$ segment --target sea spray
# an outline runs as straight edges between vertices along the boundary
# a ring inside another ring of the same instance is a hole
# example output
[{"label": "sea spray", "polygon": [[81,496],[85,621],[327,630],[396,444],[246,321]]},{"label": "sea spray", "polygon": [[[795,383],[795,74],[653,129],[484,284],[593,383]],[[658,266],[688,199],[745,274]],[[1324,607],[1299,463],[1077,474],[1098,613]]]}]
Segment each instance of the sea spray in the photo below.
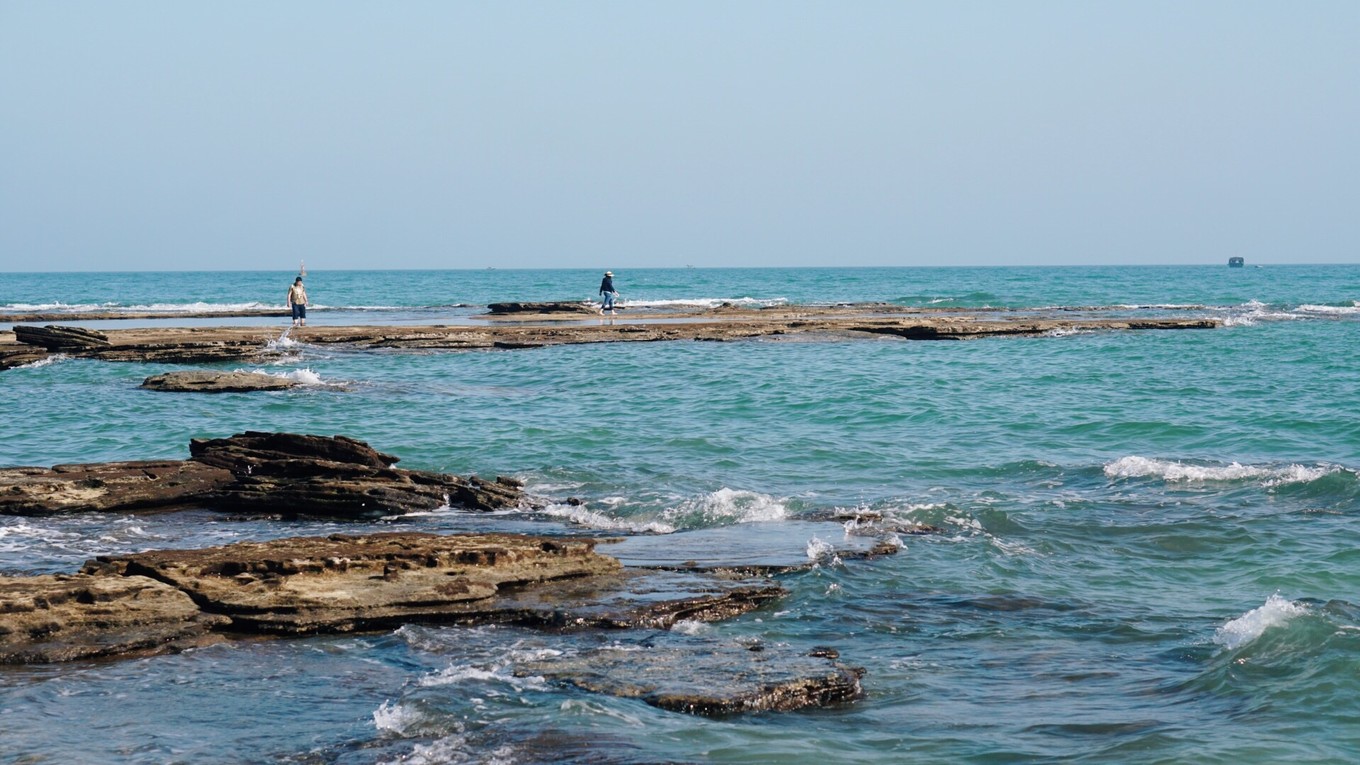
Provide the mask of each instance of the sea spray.
[{"label": "sea spray", "polygon": [[1308,613],[1308,608],[1272,593],[1263,605],[1227,622],[1215,631],[1214,642],[1230,651],[1235,650],[1256,640],[1268,629],[1286,624],[1295,617]]},{"label": "sea spray", "polygon": [[1173,461],[1148,458],[1134,455],[1124,457],[1103,466],[1105,476],[1116,479],[1147,477],[1160,478],[1169,482],[1210,482],[1264,479],[1268,486],[1315,481],[1342,468],[1335,466],[1324,465],[1308,466],[1293,464],[1281,467],[1248,465],[1233,462],[1226,465],[1199,465]]}]

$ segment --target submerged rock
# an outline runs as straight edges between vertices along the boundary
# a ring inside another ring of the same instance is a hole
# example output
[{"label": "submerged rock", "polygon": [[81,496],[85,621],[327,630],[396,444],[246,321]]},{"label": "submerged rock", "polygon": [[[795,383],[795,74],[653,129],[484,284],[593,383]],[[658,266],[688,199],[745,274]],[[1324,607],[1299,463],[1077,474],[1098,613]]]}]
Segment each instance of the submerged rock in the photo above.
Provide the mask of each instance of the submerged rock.
[{"label": "submerged rock", "polygon": [[213,642],[210,630],[227,622],[227,618],[203,613],[186,593],[168,585],[142,576],[114,577],[81,575],[52,575],[32,577],[0,577],[0,664],[57,662],[117,655],[155,653]]},{"label": "submerged rock", "polygon": [[297,381],[264,373],[242,372],[180,371],[147,377],[140,387],[154,391],[220,393],[285,390],[300,385]]},{"label": "submerged rock", "polygon": [[845,666],[828,657],[824,648],[815,657],[772,645],[660,637],[630,645],[602,648],[575,655],[518,664],[513,671],[517,676],[539,676],[594,692],[639,700],[666,710],[708,715],[769,711],[783,711],[845,703],[862,695],[862,669]]},{"label": "submerged rock", "polygon": [[0,469],[0,514],[36,516],[81,512],[116,512],[198,504],[207,496],[232,482],[233,476],[228,470],[196,462],[170,460],[61,465],[52,468],[24,467]]}]

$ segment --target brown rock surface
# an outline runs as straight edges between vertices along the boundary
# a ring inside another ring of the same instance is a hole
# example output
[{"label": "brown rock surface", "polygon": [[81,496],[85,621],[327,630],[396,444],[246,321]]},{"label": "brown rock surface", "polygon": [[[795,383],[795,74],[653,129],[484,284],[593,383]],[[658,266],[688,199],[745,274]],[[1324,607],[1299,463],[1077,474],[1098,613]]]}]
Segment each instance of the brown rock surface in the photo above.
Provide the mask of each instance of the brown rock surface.
[{"label": "brown rock surface", "polygon": [[249,432],[223,439],[194,439],[189,447],[195,461],[231,470],[236,480],[216,491],[210,499],[215,507],[234,511],[291,515],[318,515],[332,517],[367,517],[433,510],[450,504],[484,511],[516,506],[524,499],[519,482],[500,477],[497,481],[389,467],[399,458],[378,452],[362,442],[340,436],[328,437],[299,434]]},{"label": "brown rock surface", "polygon": [[230,483],[233,475],[227,470],[200,463],[170,460],[58,465],[52,468],[22,467],[0,469],[0,514],[37,516],[81,512],[116,512],[200,503],[210,493]]},{"label": "brown rock surface", "polygon": [[217,393],[285,390],[300,385],[297,381],[262,373],[243,372],[179,371],[147,377],[140,387],[151,390],[170,392],[194,392]]},{"label": "brown rock surface", "polygon": [[38,361],[48,357],[49,353],[44,349],[37,346],[15,342],[0,341],[0,370],[10,369]]},{"label": "brown rock surface", "polygon": [[228,621],[225,617],[205,615],[185,593],[163,583],[139,576],[115,577],[80,575],[53,575],[32,577],[0,577],[0,664],[65,661],[135,653],[153,653],[212,642],[209,630]]},{"label": "brown rock surface", "polygon": [[40,327],[25,325],[15,325],[12,330],[18,342],[42,347],[49,351],[60,351],[99,348],[104,348],[110,345],[108,337],[105,333],[84,328],[55,325],[47,325]]},{"label": "brown rock surface", "polygon": [[378,452],[362,442],[350,438],[281,433],[248,432],[224,439],[196,439],[191,442],[192,460],[143,461],[33,467],[0,468],[0,515],[47,515],[78,512],[123,511],[189,505],[232,511],[286,516],[315,515],[337,518],[373,517],[431,510],[447,505],[479,510],[492,510],[518,506],[524,499],[521,483],[510,478],[486,479],[388,467],[399,458]]},{"label": "brown rock surface", "polygon": [[230,616],[232,630],[281,634],[347,631],[393,627],[409,621],[473,621],[494,619],[500,611],[489,603],[501,588],[530,585],[558,579],[613,573],[622,568],[616,560],[593,552],[593,539],[558,540],[506,534],[444,536],[424,533],[386,533],[361,536],[338,535],[242,543],[198,550],[155,551],[124,556],[102,556],[86,564],[83,573],[141,575],[165,582],[188,593],[205,611]]},{"label": "brown rock surface", "polygon": [[[841,337],[892,335],[907,339],[959,339],[1005,335],[1040,335],[1053,332],[1170,329],[1205,329],[1221,326],[1221,320],[1209,318],[1078,316],[1072,314],[1116,310],[1098,307],[1054,311],[1052,316],[1016,315],[1001,309],[946,313],[897,306],[781,306],[756,310],[733,307],[660,316],[665,322],[651,322],[646,318],[626,319],[573,318],[569,312],[494,314],[480,324],[460,326],[311,326],[293,333],[293,339],[309,345],[344,345],[359,349],[445,350],[534,348],[554,345],[607,342],[655,342],[677,340],[717,341],[816,333]],[[143,361],[193,363],[261,358],[269,355],[268,344],[278,336],[276,327],[196,327],[109,330],[107,344],[62,349],[64,353],[113,361]]]}]

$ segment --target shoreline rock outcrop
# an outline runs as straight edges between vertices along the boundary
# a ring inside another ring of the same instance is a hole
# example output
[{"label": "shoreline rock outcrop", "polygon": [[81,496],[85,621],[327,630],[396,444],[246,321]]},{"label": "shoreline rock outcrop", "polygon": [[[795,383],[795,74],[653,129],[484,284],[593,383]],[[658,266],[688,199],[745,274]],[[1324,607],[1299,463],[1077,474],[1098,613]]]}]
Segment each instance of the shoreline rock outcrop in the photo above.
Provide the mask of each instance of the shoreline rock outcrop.
[{"label": "shoreline rock outcrop", "polygon": [[230,630],[243,633],[304,634],[390,628],[410,621],[427,622],[487,619],[498,610],[488,606],[500,589],[620,571],[618,560],[595,553],[593,539],[553,539],[506,534],[448,536],[416,532],[394,532],[351,536],[301,537],[259,542],[244,542],[207,549],[154,551],[123,556],[101,556],[86,564],[81,573],[93,575],[142,576],[163,582],[185,593],[206,612],[230,617]]},{"label": "shoreline rock outcrop", "polygon": [[487,308],[491,315],[499,316],[527,314],[577,314],[588,315],[597,313],[597,306],[591,303],[576,301],[545,301],[543,302],[504,302],[488,304]]},{"label": "shoreline rock outcrop", "polygon": [[186,550],[165,550],[98,557],[87,562],[78,574],[0,578],[0,664],[46,662],[172,651],[236,636],[295,636],[389,629],[406,624],[515,624],[549,630],[667,628],[681,618],[714,621],[750,611],[786,593],[769,580],[737,581],[724,577],[625,570],[617,559],[595,552],[595,539],[546,537],[499,533],[442,535],[418,531],[289,538]]},{"label": "shoreline rock outcrop", "polygon": [[167,584],[142,576],[111,577],[77,574],[0,578],[0,664],[47,663],[172,651],[222,640],[210,632],[229,623],[229,618],[204,613],[187,594]]},{"label": "shoreline rock outcrop", "polygon": [[85,512],[118,512],[157,509],[195,504],[233,481],[231,471],[199,462],[176,460],[162,460],[60,465],[51,468],[21,467],[0,469],[0,515],[40,516]]},{"label": "shoreline rock outcrop", "polygon": [[[526,349],[558,345],[610,342],[723,341],[815,333],[839,337],[889,335],[909,340],[945,340],[1085,331],[1207,329],[1222,326],[1220,319],[1173,317],[1075,316],[1055,308],[1054,315],[1014,314],[1003,311],[972,310],[943,313],[889,306],[780,306],[756,310],[732,306],[688,314],[596,319],[590,304],[505,303],[500,310],[475,323],[452,325],[309,326],[293,334],[291,340],[312,345],[342,345],[358,349],[429,350]],[[109,361],[197,363],[260,360],[275,352],[269,344],[278,339],[278,327],[174,327],[123,329],[99,333],[105,340],[50,325],[42,328],[16,325],[13,332],[20,345],[29,340],[35,350],[62,342],[61,352],[71,356]],[[9,347],[0,337],[0,349]]]},{"label": "shoreline rock outcrop", "polygon": [[265,373],[249,372],[178,371],[147,377],[140,387],[145,389],[166,392],[226,393],[287,390],[301,385],[298,381]]},{"label": "shoreline rock outcrop", "polygon": [[190,444],[191,459],[59,465],[52,468],[20,467],[0,469],[0,514],[35,516],[82,512],[116,512],[196,506],[235,512],[284,516],[315,516],[356,519],[434,510],[446,505],[486,511],[515,507],[525,500],[520,482],[503,476],[494,480],[396,468],[397,457],[379,452],[362,442],[346,437],[248,431],[225,439],[193,439]]}]

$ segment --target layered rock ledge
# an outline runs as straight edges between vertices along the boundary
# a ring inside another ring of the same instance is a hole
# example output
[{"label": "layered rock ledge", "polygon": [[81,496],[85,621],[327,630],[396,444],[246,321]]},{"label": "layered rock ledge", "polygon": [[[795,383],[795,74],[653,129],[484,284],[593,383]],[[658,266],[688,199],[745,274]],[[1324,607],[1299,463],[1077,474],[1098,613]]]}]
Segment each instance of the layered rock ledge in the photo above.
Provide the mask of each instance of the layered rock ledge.
[{"label": "layered rock ledge", "polygon": [[782,588],[767,580],[733,580],[715,576],[625,571],[617,559],[595,553],[595,539],[561,539],[513,534],[439,534],[403,532],[292,538],[191,550],[166,550],[95,558],[76,575],[0,577],[0,663],[29,663],[172,651],[232,636],[288,636],[388,629],[405,624],[516,624],[553,630],[668,627],[678,619],[718,620],[745,613],[785,594]]},{"label": "layered rock ledge", "polygon": [[244,372],[178,371],[147,377],[140,387],[151,390],[167,392],[188,392],[221,393],[286,390],[300,385],[297,381],[264,373]]},{"label": "layered rock ledge", "polygon": [[493,510],[517,506],[525,500],[520,482],[502,476],[493,480],[392,467],[400,458],[376,451],[363,442],[345,437],[282,433],[248,432],[223,439],[194,439],[190,444],[191,459],[58,465],[51,468],[21,467],[0,469],[0,514],[37,516],[79,512],[116,512],[198,506],[233,512],[282,516],[319,516],[337,518],[365,518],[433,510],[447,505],[476,510]]},{"label": "layered rock ledge", "polygon": [[[292,333],[292,340],[313,345],[341,345],[356,349],[437,350],[520,349],[569,344],[612,342],[654,342],[684,340],[724,341],[781,336],[817,334],[865,338],[877,334],[914,340],[955,340],[984,337],[1059,334],[1083,331],[1206,329],[1222,326],[1219,319],[1166,317],[1050,316],[982,312],[943,314],[870,306],[827,308],[715,309],[687,318],[668,318],[661,321],[590,317],[572,318],[572,311],[542,314],[504,313],[510,318],[463,326],[310,326]],[[38,350],[62,341],[61,354],[101,360],[194,363],[259,360],[273,354],[270,343],[278,339],[278,327],[215,327],[122,329],[100,333],[107,342],[94,338],[76,340],[52,334],[61,328],[15,326],[15,339]],[[0,333],[0,348],[8,347],[6,337]]]}]

